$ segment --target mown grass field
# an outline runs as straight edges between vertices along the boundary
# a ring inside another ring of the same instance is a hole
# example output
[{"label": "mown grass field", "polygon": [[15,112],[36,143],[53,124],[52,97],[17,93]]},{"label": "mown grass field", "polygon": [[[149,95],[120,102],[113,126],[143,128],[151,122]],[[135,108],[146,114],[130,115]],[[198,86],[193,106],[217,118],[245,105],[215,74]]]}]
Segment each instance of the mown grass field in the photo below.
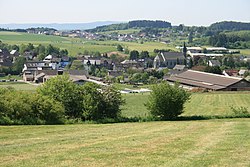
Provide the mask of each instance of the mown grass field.
[{"label": "mown grass field", "polygon": [[130,123],[106,124],[59,125],[55,126],[0,126],[0,166],[15,166],[24,167],[28,166],[32,167],[47,166],[128,166],[166,166],[170,167],[183,166],[217,166],[246,167],[250,165],[250,136],[249,132],[250,128],[250,123],[249,119],[225,119],[223,120],[164,122]]},{"label": "mown grass field", "polygon": [[[193,115],[200,116],[226,116],[234,114],[231,109],[231,106],[236,108],[241,107],[246,107],[250,112],[250,93],[248,92],[238,92],[234,93],[228,92],[215,92],[213,93],[193,93],[189,102],[185,104],[184,113],[181,115],[186,116],[195,116]],[[122,115],[128,117],[145,117],[149,115],[149,113],[147,110],[145,105],[143,105],[147,102],[149,95],[149,93],[145,93],[143,94],[124,94],[123,96],[127,103],[126,104],[123,108]]]}]

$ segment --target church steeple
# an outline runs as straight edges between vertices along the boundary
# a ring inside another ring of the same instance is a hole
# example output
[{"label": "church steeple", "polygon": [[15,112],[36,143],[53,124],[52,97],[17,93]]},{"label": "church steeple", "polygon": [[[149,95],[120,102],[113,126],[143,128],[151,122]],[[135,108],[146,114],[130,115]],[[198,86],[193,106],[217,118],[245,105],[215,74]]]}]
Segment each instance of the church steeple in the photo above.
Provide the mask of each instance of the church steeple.
[{"label": "church steeple", "polygon": [[183,48],[184,62],[185,67],[187,64],[187,48],[185,42],[184,43]]},{"label": "church steeple", "polygon": [[187,48],[185,43],[184,41],[183,52],[185,59],[186,59],[187,52]]}]

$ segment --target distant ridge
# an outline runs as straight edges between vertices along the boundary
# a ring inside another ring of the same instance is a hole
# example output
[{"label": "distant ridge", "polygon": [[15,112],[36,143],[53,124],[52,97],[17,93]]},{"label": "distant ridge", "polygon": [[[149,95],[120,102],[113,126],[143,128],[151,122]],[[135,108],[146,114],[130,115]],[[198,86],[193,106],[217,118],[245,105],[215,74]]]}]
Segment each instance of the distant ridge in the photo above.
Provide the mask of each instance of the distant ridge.
[{"label": "distant ridge", "polygon": [[56,23],[42,24],[38,23],[16,24],[13,23],[9,24],[0,24],[0,28],[11,29],[24,29],[31,28],[42,27],[46,27],[53,28],[59,30],[70,30],[81,29],[79,30],[91,29],[95,28],[99,26],[101,26],[120,23],[122,22],[112,21],[96,21],[98,22],[80,23]]}]

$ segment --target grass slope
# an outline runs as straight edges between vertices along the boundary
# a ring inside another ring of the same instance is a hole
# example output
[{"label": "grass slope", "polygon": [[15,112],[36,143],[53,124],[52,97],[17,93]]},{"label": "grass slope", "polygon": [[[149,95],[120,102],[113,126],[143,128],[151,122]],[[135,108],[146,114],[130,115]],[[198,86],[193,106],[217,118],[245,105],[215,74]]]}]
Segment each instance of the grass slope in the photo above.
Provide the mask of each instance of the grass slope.
[{"label": "grass slope", "polygon": [[95,52],[98,51],[102,53],[116,51],[116,48],[117,44],[122,44],[124,48],[128,48],[129,50],[148,51],[152,53],[154,49],[175,49],[174,46],[170,45],[163,44],[159,42],[145,42],[142,44],[137,43],[139,42],[129,42],[107,41],[86,41],[85,39],[73,38],[61,37],[57,36],[45,35],[31,34],[25,33],[5,32],[1,32],[0,30],[0,40],[6,43],[14,45],[14,44],[18,44],[19,45],[23,43],[24,44],[32,43],[32,44],[36,45],[40,44],[47,45],[51,44],[62,49],[66,49],[68,50],[70,55],[74,56],[78,54],[79,53],[83,53],[85,49],[86,50]]},{"label": "grass slope", "polygon": [[102,166],[193,166],[240,166],[242,167],[250,165],[250,138],[249,133],[250,127],[250,123],[249,119],[228,119],[226,120],[192,121],[168,122],[130,123],[92,125],[94,124],[50,126],[16,126],[0,127],[0,166],[37,166]]},{"label": "grass slope", "polygon": [[[233,113],[230,108],[231,106],[236,107],[244,107],[248,108],[249,111],[250,109],[250,96],[249,92],[238,92],[234,93],[228,92],[216,92],[212,93],[195,93],[191,95],[191,98],[189,102],[185,104],[185,108],[184,111],[183,116],[190,116],[197,115],[204,116],[225,115],[229,115],[233,114]],[[147,93],[145,94],[129,94],[123,95],[127,102],[125,106],[123,108],[122,115],[128,117],[143,117],[148,116],[149,113],[144,105],[147,102],[149,94]]]}]

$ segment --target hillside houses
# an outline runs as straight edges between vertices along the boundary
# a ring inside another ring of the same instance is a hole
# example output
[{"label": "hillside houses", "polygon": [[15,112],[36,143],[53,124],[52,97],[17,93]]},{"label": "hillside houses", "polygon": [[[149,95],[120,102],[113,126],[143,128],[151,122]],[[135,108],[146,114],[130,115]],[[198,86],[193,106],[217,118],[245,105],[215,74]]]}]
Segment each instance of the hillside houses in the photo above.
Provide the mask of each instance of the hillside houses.
[{"label": "hillside houses", "polygon": [[47,55],[43,61],[28,61],[25,63],[22,71],[23,75],[23,80],[26,81],[34,81],[37,74],[38,75],[41,72],[39,71],[48,70],[56,70],[63,69],[67,63],[67,66],[70,62],[69,57],[68,59],[66,55],[64,58],[53,57],[52,55]]}]

